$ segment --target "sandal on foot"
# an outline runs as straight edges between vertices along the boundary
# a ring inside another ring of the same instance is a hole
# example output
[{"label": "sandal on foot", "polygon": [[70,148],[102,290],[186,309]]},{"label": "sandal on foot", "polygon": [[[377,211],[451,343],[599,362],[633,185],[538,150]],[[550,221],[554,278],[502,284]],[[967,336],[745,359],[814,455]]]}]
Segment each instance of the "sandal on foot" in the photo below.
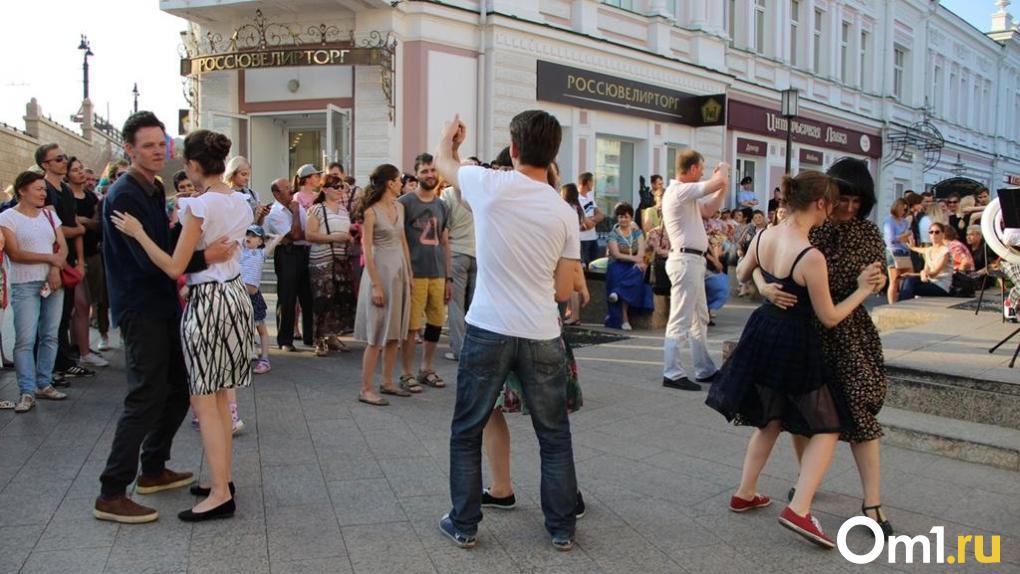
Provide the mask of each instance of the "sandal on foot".
[{"label": "sandal on foot", "polygon": [[374,406],[387,406],[390,404],[388,400],[381,397],[376,400],[367,399],[364,395],[359,393],[358,400],[363,403]]},{"label": "sandal on foot", "polygon": [[7,410],[14,409],[15,405],[15,403],[11,401],[5,400],[0,400],[0,410]]},{"label": "sandal on foot", "polygon": [[420,393],[424,390],[413,375],[401,375],[399,381],[399,387],[411,393]]},{"label": "sandal on foot", "polygon": [[864,516],[871,518],[867,513],[870,511],[874,511],[875,515],[874,519],[878,524],[886,537],[890,537],[894,535],[894,530],[890,522],[882,519],[882,514],[880,510],[883,506],[880,504],[872,506],[866,506],[862,503],[861,511]]},{"label": "sandal on foot", "polygon": [[382,394],[397,396],[402,397],[410,397],[412,393],[408,391],[398,387],[392,387],[381,386],[379,391],[381,395]]},{"label": "sandal on foot", "polygon": [[446,387],[446,384],[438,374],[431,370],[429,371],[420,371],[418,377],[418,381],[423,384],[436,388],[442,388]]}]

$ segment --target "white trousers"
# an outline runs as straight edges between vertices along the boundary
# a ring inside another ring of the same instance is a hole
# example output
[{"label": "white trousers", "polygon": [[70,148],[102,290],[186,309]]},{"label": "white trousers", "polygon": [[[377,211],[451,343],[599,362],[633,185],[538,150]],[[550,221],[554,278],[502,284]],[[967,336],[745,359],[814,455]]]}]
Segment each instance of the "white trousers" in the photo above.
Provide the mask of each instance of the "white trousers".
[{"label": "white trousers", "polygon": [[708,378],[718,370],[707,351],[707,326],[709,319],[705,288],[705,259],[701,256],[685,253],[670,253],[666,263],[666,270],[671,282],[670,314],[665,333],[664,350],[664,377],[673,380],[685,377],[687,372],[683,365],[681,357],[684,344],[689,344],[693,362],[693,371],[696,378]]}]

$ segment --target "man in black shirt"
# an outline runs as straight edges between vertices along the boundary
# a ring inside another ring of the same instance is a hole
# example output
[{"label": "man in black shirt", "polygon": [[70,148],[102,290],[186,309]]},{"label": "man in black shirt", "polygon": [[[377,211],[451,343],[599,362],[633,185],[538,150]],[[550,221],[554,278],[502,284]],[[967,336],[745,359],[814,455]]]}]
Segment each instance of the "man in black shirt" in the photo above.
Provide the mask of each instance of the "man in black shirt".
[{"label": "man in black shirt", "polygon": [[[77,222],[76,206],[73,194],[64,181],[69,166],[68,157],[57,144],[51,143],[40,146],[35,153],[35,161],[44,173],[47,195],[46,203],[58,217],[69,248],[67,262],[84,275],[83,240],[85,228]],[[63,308],[58,333],[58,352],[54,366],[54,377],[53,382],[55,386],[67,386],[66,378],[93,376],[94,372],[78,365],[68,337],[71,313],[73,309],[75,288],[64,287]]]},{"label": "man in black shirt", "polygon": [[[136,503],[126,496],[126,487],[137,478],[136,493],[147,494],[182,487],[195,482],[192,473],[179,473],[166,468],[173,439],[188,410],[189,393],[179,331],[181,312],[175,282],[153,263],[139,243],[118,231],[109,218],[115,211],[127,213],[138,219],[151,239],[170,254],[173,249],[165,193],[156,175],[166,164],[165,128],[152,112],[138,112],[129,117],[123,129],[124,146],[133,163],[127,174],[110,187],[102,209],[103,254],[106,265],[107,288],[114,325],[120,327],[125,350],[128,389],[106,467],[101,476],[101,495],[96,499],[93,514],[98,519],[132,524],[155,521],[159,516],[156,510]],[[236,254],[237,245],[222,238],[204,251],[196,251],[185,273],[192,273],[205,269],[208,264],[225,261]],[[137,473],[141,451],[141,475]]]}]

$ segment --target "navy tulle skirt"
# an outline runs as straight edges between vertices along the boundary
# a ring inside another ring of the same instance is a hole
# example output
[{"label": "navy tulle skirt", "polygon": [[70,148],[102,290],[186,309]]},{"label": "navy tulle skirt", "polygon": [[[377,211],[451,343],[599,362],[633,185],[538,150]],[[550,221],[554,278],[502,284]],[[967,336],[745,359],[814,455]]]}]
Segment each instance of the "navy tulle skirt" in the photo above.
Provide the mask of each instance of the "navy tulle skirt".
[{"label": "navy tulle skirt", "polygon": [[775,419],[781,421],[783,430],[803,436],[849,431],[850,418],[843,395],[832,385],[832,377],[823,355],[820,338],[812,321],[812,315],[782,310],[766,302],[751,315],[733,352],[720,371],[720,375],[710,390],[706,404],[721,413],[730,422],[762,428]]},{"label": "navy tulle skirt", "polygon": [[619,329],[622,325],[622,303],[626,302],[629,307],[629,313],[638,313],[650,311],[653,307],[653,296],[651,286],[644,282],[644,274],[633,262],[611,261],[607,268],[605,280],[607,298],[614,291],[618,296],[618,301],[614,303],[608,303],[608,313],[604,322],[605,327]]}]

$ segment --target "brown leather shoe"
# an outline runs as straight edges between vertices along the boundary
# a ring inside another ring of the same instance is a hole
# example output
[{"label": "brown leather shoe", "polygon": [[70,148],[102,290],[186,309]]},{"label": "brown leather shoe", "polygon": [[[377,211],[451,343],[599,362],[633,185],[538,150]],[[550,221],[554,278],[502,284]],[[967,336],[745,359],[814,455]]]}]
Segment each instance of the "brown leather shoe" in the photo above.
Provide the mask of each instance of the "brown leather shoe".
[{"label": "brown leather shoe", "polygon": [[95,502],[93,514],[96,519],[128,524],[136,524],[152,522],[158,519],[158,512],[154,509],[137,504],[125,495],[110,498],[98,497]]},{"label": "brown leather shoe", "polygon": [[140,475],[137,479],[135,492],[142,495],[151,494],[162,491],[174,489],[190,485],[196,480],[191,472],[178,473],[168,469],[164,469],[161,474],[153,476]]}]

